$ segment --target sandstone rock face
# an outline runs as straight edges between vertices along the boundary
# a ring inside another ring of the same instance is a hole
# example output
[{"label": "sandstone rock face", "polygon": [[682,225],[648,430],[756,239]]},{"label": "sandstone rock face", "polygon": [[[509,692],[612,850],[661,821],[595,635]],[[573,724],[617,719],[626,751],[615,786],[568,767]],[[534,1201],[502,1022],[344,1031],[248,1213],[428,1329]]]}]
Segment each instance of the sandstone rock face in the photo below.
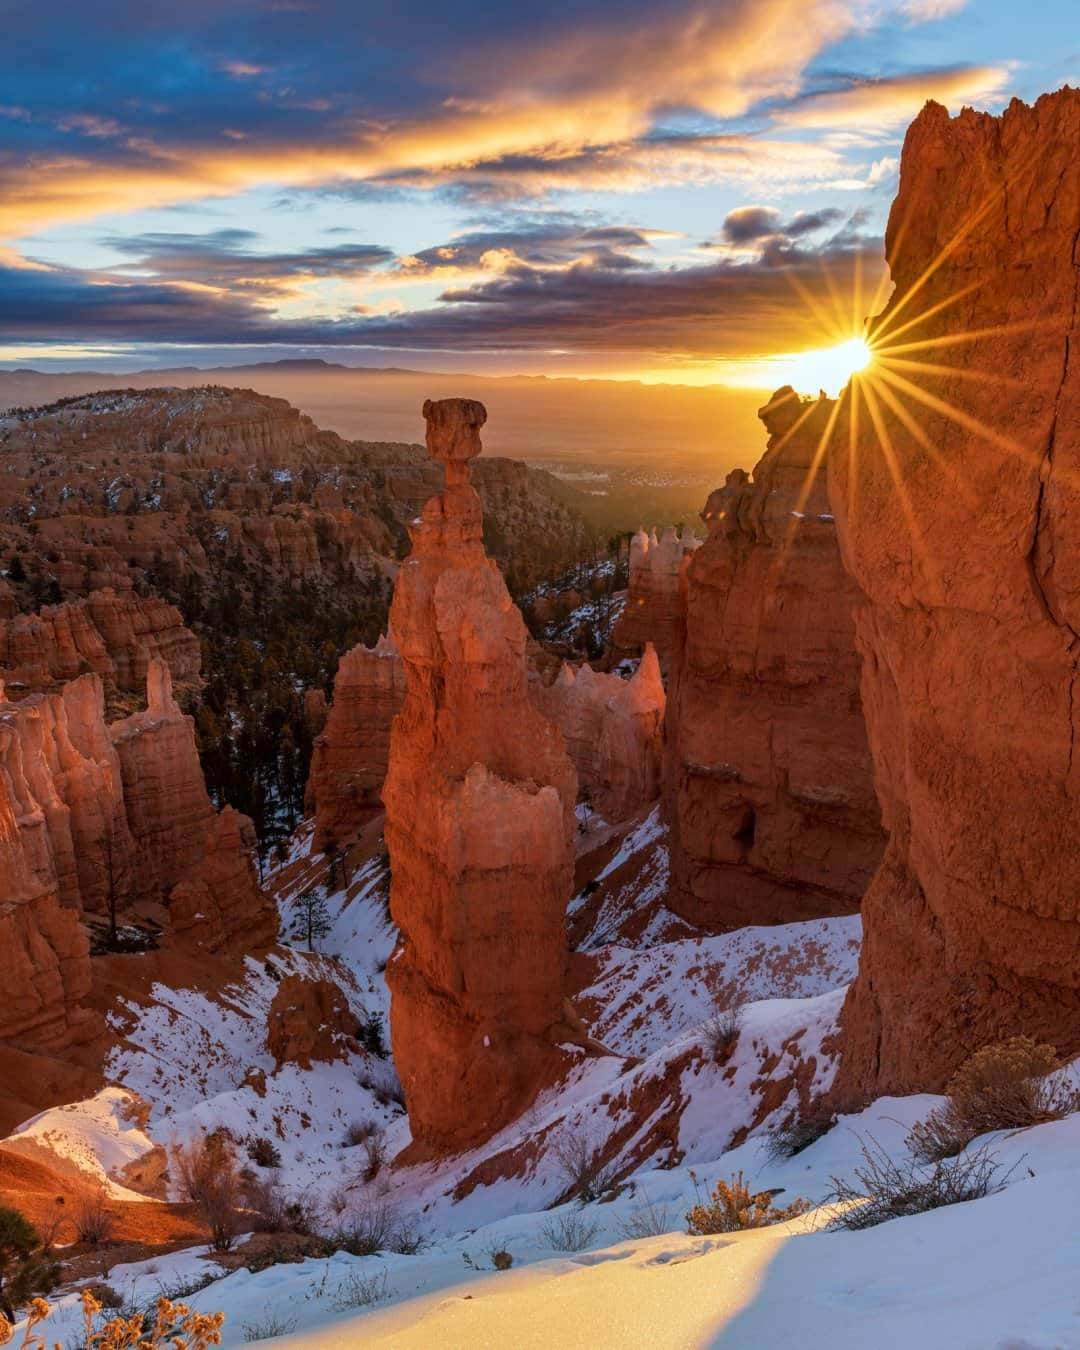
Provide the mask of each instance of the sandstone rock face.
[{"label": "sandstone rock face", "polygon": [[642,661],[631,680],[625,682],[618,675],[597,673],[586,663],[576,670],[565,662],[551,685],[533,683],[533,698],[543,714],[561,730],[578,777],[580,791],[604,820],[613,823],[627,819],[659,796],[666,697],[657,654],[651,643],[647,643]]},{"label": "sandstone rock face", "polygon": [[575,775],[560,732],[534,709],[528,693],[525,626],[483,544],[480,500],[470,482],[469,461],[481,452],[482,404],[457,399],[425,404],[429,453],[446,464],[446,490],[428,502],[412,529],[413,551],[398,575],[389,628],[405,666],[408,693],[393,726],[389,769],[383,792],[392,876],[391,909],[403,937],[388,967],[394,1056],[409,1107],[415,1158],[458,1149],[489,1136],[523,1109],[558,1066],[566,960],[565,909],[572,888]]},{"label": "sandstone rock face", "polygon": [[391,726],[404,701],[406,686],[405,667],[394,643],[384,636],[372,649],[360,644],[342,657],[335,680],[334,695],[323,732],[315,742],[308,785],[307,804],[316,821],[316,847],[322,847],[330,838],[345,844],[382,806],[381,794],[389,759]]},{"label": "sandstone rock face", "polygon": [[142,692],[150,661],[156,657],[165,660],[177,685],[195,686],[199,684],[201,657],[199,638],[184,626],[178,609],[158,598],[140,598],[130,591],[119,593],[111,589],[93,591],[85,600],[45,607],[33,614],[18,614],[0,620],[0,677],[5,681],[9,695],[53,689],[90,671],[122,691]]},{"label": "sandstone rock face", "polygon": [[281,980],[269,1010],[267,1035],[269,1052],[273,1055],[277,1069],[289,1062],[310,1070],[314,1061],[329,1062],[344,1057],[349,1049],[358,1049],[355,1037],[357,1022],[341,989],[330,979],[307,979],[291,973]]},{"label": "sandstone rock face", "polygon": [[652,642],[665,672],[669,666],[680,616],[681,576],[690,558],[701,543],[687,526],[680,534],[670,525],[658,540],[655,530],[650,535],[642,529],[632,538],[630,549],[628,593],[625,606],[616,623],[613,633],[614,645],[622,652],[641,652],[646,642]]},{"label": "sandstone rock face", "polygon": [[[28,804],[17,797],[5,754],[0,768],[0,947],[4,996],[0,1003],[0,1043],[30,1050],[52,1051],[69,1045],[96,1031],[96,1021],[80,1009],[80,1000],[88,993],[91,980],[88,942],[76,912],[59,904],[56,890],[43,887],[24,851],[22,812]],[[5,716],[0,724],[0,743],[9,739]]]},{"label": "sandstone rock face", "polygon": [[882,854],[883,838],[859,693],[859,659],[855,646],[853,610],[859,593],[844,571],[826,491],[823,438],[835,415],[831,401],[803,402],[784,388],[760,412],[771,439],[752,476],[736,469],[705,506],[708,540],[691,558],[685,576],[685,617],[673,664],[667,724],[665,807],[671,830],[672,908],[690,922],[708,927],[784,922],[853,911]]},{"label": "sandstone rock face", "polygon": [[845,1046],[837,1091],[840,1099],[941,1087],[957,1063],[985,1043],[1023,1032],[1073,1055],[1080,1047],[1080,782],[1078,672],[1080,653],[1080,361],[1077,357],[1080,280],[1080,93],[1065,88],[1030,107],[1015,102],[998,118],[966,110],[955,119],[931,103],[909,128],[886,244],[896,293],[870,330],[879,357],[849,394],[828,472],[845,562],[867,597],[856,618],[864,656],[863,699],[890,846],[863,903],[865,938],[859,974],[844,1009]]},{"label": "sandstone rock face", "polygon": [[[250,822],[229,810],[217,814],[205,791],[191,722],[173,701],[168,666],[154,657],[147,668],[148,710],[107,725],[102,680],[90,674],[64,685],[59,693],[32,695],[14,704],[0,703],[0,790],[11,811],[0,861],[0,899],[29,897],[34,912],[46,915],[58,904],[76,931],[82,915],[104,915],[143,901],[175,901],[175,940],[216,950],[230,944],[245,950],[271,942],[277,930],[273,911],[256,883],[250,852]],[[80,934],[76,946],[86,954],[86,938]],[[81,982],[72,976],[71,990]]]}]

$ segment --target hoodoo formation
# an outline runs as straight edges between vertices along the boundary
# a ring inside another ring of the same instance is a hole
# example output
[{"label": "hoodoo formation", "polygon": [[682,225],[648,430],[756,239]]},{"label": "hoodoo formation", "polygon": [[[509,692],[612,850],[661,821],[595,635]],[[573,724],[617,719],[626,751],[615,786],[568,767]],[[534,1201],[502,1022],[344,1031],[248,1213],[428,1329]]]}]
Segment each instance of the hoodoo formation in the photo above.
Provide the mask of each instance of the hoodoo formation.
[{"label": "hoodoo formation", "polygon": [[[1080,785],[1078,667],[1080,656],[1080,364],[1077,360],[1080,196],[1080,93],[1066,89],[1028,106],[1014,102],[1000,118],[966,110],[952,121],[942,106],[929,104],[908,131],[886,242],[895,295],[871,328],[879,375],[856,382],[850,393],[851,424],[839,426],[829,479],[845,562],[867,596],[857,615],[866,715],[890,847],[863,903],[865,935],[859,974],[844,1009],[845,1049],[838,1094],[845,1098],[938,1087],[973,1049],[1024,1032],[1072,1054],[1080,1048]],[[955,378],[934,366],[939,348],[950,350]]]},{"label": "hoodoo formation", "polygon": [[470,461],[480,453],[484,406],[464,398],[424,403],[429,454],[445,463],[446,486],[412,525],[413,551],[398,575],[389,628],[405,665],[408,692],[392,731],[389,770],[383,792],[392,875],[391,908],[402,938],[388,966],[393,1051],[410,1113],[413,1157],[453,1151],[487,1137],[518,1114],[558,1067],[566,953],[565,910],[572,889],[575,774],[558,730],[533,707],[528,688],[525,627],[496,565],[484,554],[480,500],[470,481]]},{"label": "hoodoo formation", "polygon": [[660,536],[640,530],[633,537],[630,545],[628,593],[625,606],[615,625],[613,639],[616,649],[631,653],[640,652],[651,641],[658,654],[662,668],[666,671],[670,662],[680,615],[681,578],[687,561],[701,543],[688,527],[679,532],[669,525]]},{"label": "hoodoo formation", "polygon": [[381,809],[381,791],[388,767],[391,726],[405,698],[405,669],[394,643],[384,636],[370,649],[361,643],[341,657],[334,683],[334,696],[322,734],[315,741],[307,792],[307,809],[315,815],[317,845],[322,846],[332,840],[344,845]]},{"label": "hoodoo formation", "polygon": [[[276,934],[276,915],[257,885],[250,853],[250,823],[229,808],[218,814],[207,796],[197,755],[192,724],[173,701],[168,666],[156,657],[147,670],[148,709],[106,724],[102,681],[96,674],[79,677],[54,694],[34,694],[16,703],[0,704],[0,921],[12,927],[11,965],[5,967],[6,1013],[15,1018],[12,1043],[59,1043],[89,983],[88,942],[78,923],[83,916],[123,915],[132,905],[168,903],[169,940],[187,947],[244,950],[270,943]],[[42,1004],[41,1018],[18,1010]],[[53,984],[62,991],[56,1000],[45,996]]]},{"label": "hoodoo formation", "polygon": [[16,614],[0,619],[0,674],[10,696],[26,691],[50,690],[89,671],[101,675],[108,684],[127,693],[142,693],[150,661],[157,656],[166,661],[176,684],[191,686],[199,684],[201,655],[198,637],[184,626],[179,610],[158,597],[142,598],[130,590],[119,592],[109,588],[92,592],[86,599],[42,608],[34,614]]},{"label": "hoodoo formation", "polygon": [[690,557],[685,576],[684,616],[675,649],[667,717],[665,806],[671,832],[672,908],[691,922],[711,927],[783,922],[854,911],[882,853],[882,837],[861,705],[853,613],[858,591],[844,571],[827,494],[821,446],[835,406],[827,399],[806,403],[785,387],[759,413],[769,433],[768,449],[750,476],[736,469],[709,499],[704,514],[709,539]]},{"label": "hoodoo formation", "polygon": [[629,682],[613,674],[596,673],[586,662],[576,670],[565,662],[550,685],[533,683],[533,695],[538,707],[561,731],[578,776],[580,792],[606,822],[624,821],[659,796],[666,697],[657,654],[651,643],[647,643],[641,662]]}]

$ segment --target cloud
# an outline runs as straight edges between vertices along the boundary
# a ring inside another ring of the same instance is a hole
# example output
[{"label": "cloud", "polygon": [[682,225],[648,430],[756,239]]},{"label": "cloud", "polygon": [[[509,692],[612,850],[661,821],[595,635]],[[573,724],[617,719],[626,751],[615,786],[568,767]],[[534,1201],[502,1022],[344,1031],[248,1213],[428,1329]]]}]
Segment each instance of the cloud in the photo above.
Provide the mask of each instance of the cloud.
[{"label": "cloud", "polygon": [[961,11],[967,6],[968,0],[903,0],[899,10],[911,23],[920,23],[940,20]]},{"label": "cloud", "polygon": [[355,313],[340,319],[281,317],[270,312],[247,292],[222,292],[180,283],[110,279],[69,269],[17,269],[0,264],[0,328],[9,342],[85,343],[106,341],[361,346],[418,350],[625,353],[657,359],[696,361],[796,349],[830,341],[821,315],[833,314],[838,328],[861,315],[858,285],[871,289],[885,273],[881,240],[828,242],[817,250],[789,243],[782,249],[767,247],[750,261],[726,257],[683,267],[610,265],[605,256],[538,265],[521,261],[474,284],[448,289],[429,308],[394,314]]},{"label": "cloud", "polygon": [[811,213],[800,213],[785,224],[782,220],[782,213],[774,207],[750,205],[738,208],[728,213],[721,228],[721,238],[724,243],[735,246],[747,245],[767,240],[797,240],[840,221],[844,214],[839,208],[827,208]]},{"label": "cloud", "polygon": [[914,118],[928,100],[933,99],[954,110],[965,104],[999,102],[1012,73],[1007,65],[986,66],[956,66],[881,78],[851,77],[835,87],[805,94],[775,112],[775,122],[784,126],[815,129],[885,127],[896,126]]},{"label": "cloud", "polygon": [[281,298],[295,294],[302,283],[320,279],[349,279],[392,261],[394,251],[378,245],[346,243],[292,252],[259,252],[252,247],[259,235],[250,230],[229,228],[202,234],[158,232],[129,236],[107,236],[99,242],[115,251],[134,258],[134,262],[120,264],[109,271],[130,271],[153,275],[156,279],[222,289],[254,289],[265,298]]},{"label": "cloud", "polygon": [[[0,162],[0,233],[17,236],[56,221],[234,193],[265,183],[306,186],[362,180],[447,183],[456,177],[479,193],[495,186],[532,193],[585,184],[619,187],[650,181],[707,181],[727,175],[750,176],[757,155],[768,173],[796,174],[797,155],[763,143],[656,136],[657,123],[672,109],[688,109],[710,119],[739,117],[763,101],[796,97],[808,62],[850,29],[870,1],[804,0],[678,0],[659,11],[640,0],[592,0],[585,6],[556,3],[535,16],[484,3],[464,15],[426,2],[373,19],[341,0],[313,0],[305,13],[275,10],[252,29],[237,12],[249,6],[194,7],[179,35],[148,7],[107,0],[94,15],[93,50],[75,52],[66,34],[47,31],[30,11],[6,33],[11,107],[28,105],[19,73],[28,68],[40,77],[24,84],[43,120],[87,118],[126,123],[137,108],[142,124],[120,144],[91,148],[73,129],[44,139],[39,130]],[[87,64],[93,66],[101,93],[92,109],[75,105]],[[211,55],[244,43],[243,61]],[[270,70],[280,83],[251,77]]]}]

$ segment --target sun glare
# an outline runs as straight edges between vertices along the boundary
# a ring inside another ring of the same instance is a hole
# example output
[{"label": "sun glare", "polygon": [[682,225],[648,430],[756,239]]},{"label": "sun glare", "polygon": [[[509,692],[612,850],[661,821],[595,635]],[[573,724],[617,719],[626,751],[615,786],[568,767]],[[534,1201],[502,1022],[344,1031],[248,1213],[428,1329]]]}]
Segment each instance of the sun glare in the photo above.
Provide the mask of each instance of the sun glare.
[{"label": "sun glare", "polygon": [[801,352],[792,356],[787,364],[786,380],[799,394],[816,395],[823,390],[829,397],[837,397],[853,375],[865,369],[872,359],[872,349],[863,337],[854,337],[833,346]]}]

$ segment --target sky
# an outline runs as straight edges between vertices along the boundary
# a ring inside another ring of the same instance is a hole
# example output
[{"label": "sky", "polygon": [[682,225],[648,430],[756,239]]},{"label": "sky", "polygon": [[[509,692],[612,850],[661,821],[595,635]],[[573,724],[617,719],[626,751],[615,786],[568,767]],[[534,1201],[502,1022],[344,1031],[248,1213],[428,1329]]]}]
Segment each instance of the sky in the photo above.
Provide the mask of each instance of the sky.
[{"label": "sky", "polygon": [[530,6],[498,0],[195,0],[99,0],[82,7],[50,0],[0,0],[5,75],[0,85],[0,367],[124,369],[317,357],[346,364],[772,386],[793,354],[849,340],[888,292],[882,242],[906,126],[927,99],[991,111],[1080,79],[1075,0],[806,0],[539,0]]}]

